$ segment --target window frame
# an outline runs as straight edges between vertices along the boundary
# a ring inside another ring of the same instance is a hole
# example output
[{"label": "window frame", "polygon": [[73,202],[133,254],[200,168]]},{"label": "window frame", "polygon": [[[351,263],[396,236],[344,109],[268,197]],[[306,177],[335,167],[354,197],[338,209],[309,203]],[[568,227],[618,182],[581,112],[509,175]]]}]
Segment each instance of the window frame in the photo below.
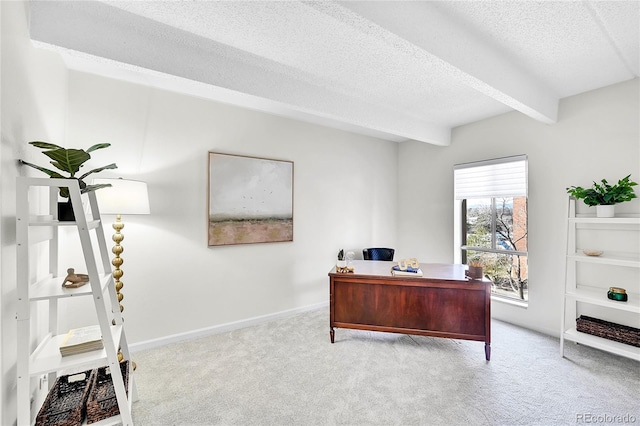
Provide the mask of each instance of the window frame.
[{"label": "window frame", "polygon": [[[462,200],[461,225],[462,244],[460,245],[462,263],[467,264],[466,251],[480,251],[490,253],[516,255],[528,257],[528,251],[508,250],[500,249],[496,247],[496,240],[495,236],[497,227],[496,222],[496,210],[495,199],[500,197],[492,197],[491,200],[491,248],[472,246],[466,244],[467,234],[467,199]],[[526,228],[528,237],[528,197],[524,197],[527,201],[527,217]]]},{"label": "window frame", "polygon": [[[455,194],[456,186],[455,171],[454,175],[454,227],[454,258],[457,263],[468,264],[468,251],[483,252],[498,255],[521,256],[526,258],[526,265],[528,265],[528,249],[529,244],[528,237],[528,214],[529,210],[528,189],[528,159],[526,155],[513,156],[463,164],[454,166],[454,170],[461,168],[468,168],[519,161],[524,161],[524,176],[525,182],[524,189],[525,193],[517,195],[508,194],[484,196],[480,195],[478,198],[491,199],[491,248],[467,245],[467,201],[473,197],[457,199]],[[524,197],[526,205],[526,216],[525,220],[527,244],[527,251],[498,249],[497,245],[496,228],[497,216],[496,199],[503,198],[509,198]],[[528,307],[528,299],[523,299],[495,293],[491,291],[491,297],[498,300],[516,304],[524,307]],[[527,267],[526,283],[528,289],[528,266]]]}]

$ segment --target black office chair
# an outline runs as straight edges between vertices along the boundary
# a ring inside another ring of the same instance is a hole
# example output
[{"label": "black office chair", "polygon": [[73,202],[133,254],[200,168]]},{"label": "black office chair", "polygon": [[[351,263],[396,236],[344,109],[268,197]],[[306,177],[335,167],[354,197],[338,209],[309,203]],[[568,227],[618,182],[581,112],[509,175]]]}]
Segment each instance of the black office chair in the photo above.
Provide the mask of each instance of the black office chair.
[{"label": "black office chair", "polygon": [[389,261],[393,261],[394,254],[396,249],[388,248],[364,248],[363,251],[363,260],[374,260]]}]

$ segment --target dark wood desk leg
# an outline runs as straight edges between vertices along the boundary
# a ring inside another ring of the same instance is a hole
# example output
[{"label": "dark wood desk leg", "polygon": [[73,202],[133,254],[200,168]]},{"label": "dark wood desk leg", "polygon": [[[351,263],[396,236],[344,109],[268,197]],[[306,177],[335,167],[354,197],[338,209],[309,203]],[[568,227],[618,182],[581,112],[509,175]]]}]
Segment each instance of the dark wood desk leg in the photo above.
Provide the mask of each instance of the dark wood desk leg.
[{"label": "dark wood desk leg", "polygon": [[485,356],[487,361],[491,360],[490,359],[491,354],[491,350],[490,343],[485,343]]},{"label": "dark wood desk leg", "polygon": [[334,329],[333,327],[330,327],[330,338],[332,345],[334,342],[334,338],[335,334]]}]

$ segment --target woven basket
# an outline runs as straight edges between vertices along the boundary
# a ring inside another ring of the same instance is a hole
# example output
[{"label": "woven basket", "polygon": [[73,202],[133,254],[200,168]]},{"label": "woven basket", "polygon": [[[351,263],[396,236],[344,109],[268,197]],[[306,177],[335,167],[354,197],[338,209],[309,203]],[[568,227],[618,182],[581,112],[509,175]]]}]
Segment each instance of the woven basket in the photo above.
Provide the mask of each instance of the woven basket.
[{"label": "woven basket", "polygon": [[640,347],[640,329],[628,326],[618,324],[599,319],[582,315],[576,320],[577,330],[578,331],[582,332],[637,347]]},{"label": "woven basket", "polygon": [[[93,385],[86,405],[87,423],[90,424],[120,414],[114,387],[109,369],[109,367],[101,367],[97,369],[93,379]],[[120,366],[123,377],[125,388],[128,392],[129,361],[122,361]]]},{"label": "woven basket", "polygon": [[90,388],[94,377],[94,370],[88,370],[80,373],[58,377],[54,383],[36,417],[35,425],[73,426],[81,425],[86,413],[85,406],[90,392]]}]

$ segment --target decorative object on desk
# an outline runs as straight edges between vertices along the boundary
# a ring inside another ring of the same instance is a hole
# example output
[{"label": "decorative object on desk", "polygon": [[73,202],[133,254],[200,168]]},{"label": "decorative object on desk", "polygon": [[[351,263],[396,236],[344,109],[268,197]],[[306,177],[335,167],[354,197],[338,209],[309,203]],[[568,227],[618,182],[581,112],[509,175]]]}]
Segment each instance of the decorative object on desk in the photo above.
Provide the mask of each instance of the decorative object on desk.
[{"label": "decorative object on desk", "polygon": [[346,253],[345,258],[347,265],[348,266],[352,265],[355,258],[355,253],[351,250]]},{"label": "decorative object on desk", "polygon": [[640,329],[603,320],[587,316],[581,315],[576,321],[576,327],[577,331],[590,334],[599,337],[638,347],[640,347]]},{"label": "decorative object on desk", "polygon": [[[138,215],[145,215],[150,214],[150,209],[147,185],[145,182],[119,178],[117,179],[94,179],[94,183],[110,187],[96,194],[99,209],[102,214],[116,214],[116,221],[112,226],[115,232],[111,239],[116,243],[112,249],[114,256],[111,263],[114,267],[113,275],[115,282],[115,286],[121,313],[125,310],[121,302],[124,298],[122,291],[124,284],[121,279],[124,274],[121,268],[124,262],[121,256],[124,250],[121,243],[124,239],[124,235],[121,232],[124,227],[121,217],[123,214]],[[122,361],[124,355],[120,352],[118,352],[119,360]],[[133,369],[137,367],[133,362]]]},{"label": "decorative object on desk", "polygon": [[483,266],[482,262],[475,260],[474,261],[470,261],[469,264],[467,274],[468,277],[475,280],[479,280],[483,279],[484,274],[483,273]]},{"label": "decorative object on desk", "polygon": [[336,273],[353,273],[355,272],[355,268],[353,265],[349,265],[341,266],[336,265]]},{"label": "decorative object on desk", "polygon": [[95,370],[88,370],[76,374],[59,376],[55,381],[36,417],[35,425],[77,426],[81,424],[86,414],[86,405],[95,372]]},{"label": "decorative object on desk", "polygon": [[[81,193],[92,191],[105,187],[104,185],[87,185],[83,180],[90,175],[108,169],[114,169],[118,166],[114,163],[88,171],[77,177],[76,175],[85,162],[92,158],[89,152],[109,147],[110,143],[105,143],[95,144],[86,150],[78,149],[69,149],[50,143],[38,141],[31,141],[30,145],[43,149],[43,154],[51,159],[50,163],[61,171],[70,174],[66,177],[58,172],[30,163],[23,160],[19,160],[20,163],[36,169],[48,175],[52,178],[74,179],[78,181]],[[61,187],[59,190],[60,197],[68,200],[58,204],[58,219],[62,221],[74,221],[73,209],[71,205],[69,192],[67,187]]]},{"label": "decorative object on desk", "polygon": [[603,251],[599,250],[585,249],[583,249],[583,253],[588,256],[597,257],[603,254]]},{"label": "decorative object on desk", "polygon": [[632,199],[637,197],[633,188],[638,183],[630,180],[630,175],[621,179],[614,185],[610,185],[606,179],[602,179],[600,183],[593,182],[592,188],[586,189],[579,186],[573,186],[566,188],[568,194],[577,199],[583,199],[584,203],[589,206],[596,206],[596,217],[614,217],[614,205],[620,203],[633,200]]},{"label": "decorative object on desk", "polygon": [[393,269],[397,267],[393,267],[390,273],[394,276],[415,277],[423,277],[423,273],[421,269],[419,268],[410,268],[406,270]]},{"label": "decorative object on desk", "polygon": [[423,273],[419,266],[420,265],[416,258],[412,258],[400,260],[396,265],[392,266],[391,271],[392,276],[407,276],[422,277]]},{"label": "decorative object on desk", "polygon": [[409,259],[403,259],[398,262],[397,266],[399,270],[407,270],[411,268],[417,269],[420,266],[418,260],[415,258],[411,258]]},{"label": "decorative object on desk", "polygon": [[342,249],[340,249],[337,256],[337,262],[336,266],[340,268],[342,268],[346,266],[346,261],[344,255],[344,250]]},{"label": "decorative object on desk", "polygon": [[77,288],[83,286],[89,282],[89,276],[86,274],[76,274],[74,268],[67,268],[67,275],[63,281],[62,287],[67,288]]},{"label": "decorative object on desk", "polygon": [[293,241],[293,162],[269,159],[209,152],[208,181],[208,246]]},{"label": "decorative object on desk", "polygon": [[625,289],[617,287],[610,287],[607,296],[609,299],[617,301],[626,302],[628,301],[628,296]]},{"label": "decorative object on desk", "polygon": [[60,352],[62,356],[66,356],[101,349],[104,347],[103,343],[101,330],[99,325],[96,325],[73,329],[68,332],[60,345]]},{"label": "decorative object on desk", "polygon": [[[86,405],[87,424],[91,424],[117,415],[120,413],[110,371],[108,366],[98,368],[93,377],[93,381],[91,389]],[[129,373],[129,361],[124,361],[119,364],[124,382],[125,389],[128,390]]]}]

